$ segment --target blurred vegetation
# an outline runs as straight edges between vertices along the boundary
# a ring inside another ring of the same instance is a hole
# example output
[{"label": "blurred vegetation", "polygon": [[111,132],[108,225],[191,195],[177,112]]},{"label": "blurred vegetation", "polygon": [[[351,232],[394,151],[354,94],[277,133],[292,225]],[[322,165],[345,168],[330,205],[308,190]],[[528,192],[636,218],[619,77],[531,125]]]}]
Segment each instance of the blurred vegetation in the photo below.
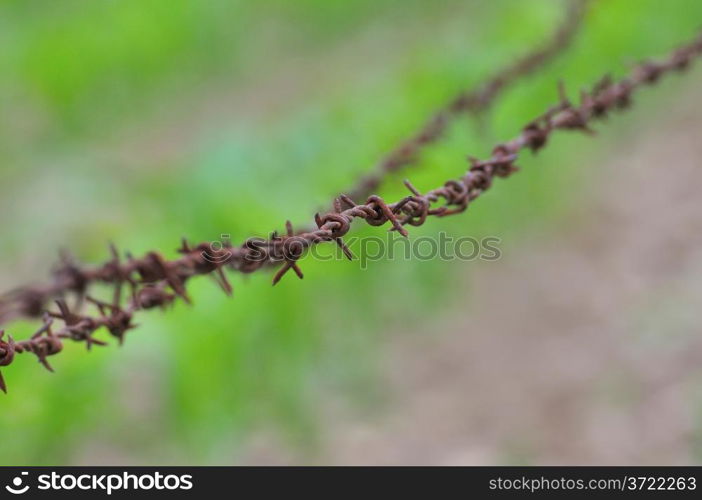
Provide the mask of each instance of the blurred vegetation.
[{"label": "blurred vegetation", "polygon": [[[561,18],[563,3],[549,0],[437,1],[382,0],[150,1],[6,0],[0,4],[0,191],[2,289],[46,277],[49,271],[35,264],[52,259],[60,247],[70,247],[82,261],[105,260],[108,240],[136,254],[159,248],[172,258],[181,236],[205,242],[229,232],[234,241],[280,228],[287,217],[300,226],[449,97],[481,80],[546,37]],[[288,277],[273,290],[268,275],[234,276],[235,297],[229,300],[206,278],[193,283],[194,306],[139,316],[140,326],[121,349],[114,346],[88,353],[74,344],[55,360],[53,376],[24,356],[4,372],[11,394],[0,399],[0,425],[3,429],[1,464],[130,463],[231,463],[254,431],[273,432],[296,448],[314,453],[318,420],[331,399],[349,400],[354,407],[376,408],[389,396],[375,382],[384,338],[410,329],[436,335],[428,324],[449,302],[458,263],[386,261],[360,272],[358,264],[305,261],[305,282]],[[463,120],[406,175],[423,191],[463,172],[466,154],[483,155],[556,99],[555,82],[563,77],[573,94],[608,71],[620,76],[639,57],[662,54],[692,35],[702,19],[702,1],[611,0],[595,2],[573,47],[539,74],[509,90],[479,128],[473,120]],[[630,132],[675,90],[675,80],[640,95],[638,109],[610,124],[598,140],[562,135],[536,159],[524,156],[524,172],[499,185],[461,217],[432,222],[411,234],[498,235],[507,249],[525,231],[562,221],[588,179],[586,167],[614,146],[611,137]],[[34,324],[17,323],[9,329],[16,338],[28,335]],[[396,178],[380,193],[391,198],[403,192]]]}]

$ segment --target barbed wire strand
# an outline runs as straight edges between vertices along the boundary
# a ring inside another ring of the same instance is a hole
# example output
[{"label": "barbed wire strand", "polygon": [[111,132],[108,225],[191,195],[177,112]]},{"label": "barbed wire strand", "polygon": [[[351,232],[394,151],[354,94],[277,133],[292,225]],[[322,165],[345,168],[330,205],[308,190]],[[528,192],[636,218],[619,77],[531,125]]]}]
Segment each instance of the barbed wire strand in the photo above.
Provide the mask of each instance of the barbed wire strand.
[{"label": "barbed wire strand", "polygon": [[[550,39],[543,47],[536,48],[498,72],[491,78],[471,91],[462,92],[433,114],[418,131],[402,142],[377,164],[373,172],[363,177],[353,186],[345,191],[352,199],[365,199],[376,190],[386,176],[392,172],[396,172],[417,161],[419,153],[425,148],[439,140],[452,120],[462,113],[481,113],[487,110],[506,87],[540,68],[569,45],[581,25],[586,7],[592,0],[570,0],[563,20]],[[0,325],[20,316],[39,317],[51,299],[61,296],[67,292],[85,290],[92,281],[101,281],[106,275],[105,270],[84,271],[78,276],[74,271],[71,257],[64,253],[51,283],[19,288],[0,297]]]},{"label": "barbed wire strand", "polygon": [[[361,204],[343,193],[335,201],[333,211],[315,215],[316,229],[296,234],[288,220],[285,235],[274,234],[270,239],[250,238],[237,248],[227,244],[215,250],[206,242],[192,247],[184,240],[179,250],[181,258],[167,260],[155,251],[139,259],[129,256],[123,264],[115,247],[111,246],[112,260],[97,268],[85,270],[66,257],[59,271],[68,285],[65,289],[77,296],[77,303],[90,302],[98,309],[98,315],[94,317],[70,309],[63,297],[56,301],[58,312],[40,310],[36,313],[43,318],[42,326],[29,339],[18,342],[0,332],[0,367],[11,365],[17,353],[33,353],[41,364],[51,371],[47,358],[61,352],[64,339],[85,343],[87,348],[105,343],[93,337],[97,330],[104,328],[121,343],[128,331],[134,328],[133,317],[137,311],[167,306],[179,298],[190,303],[186,288],[189,279],[198,275],[213,274],[226,294],[233,293],[223,268],[250,273],[273,263],[282,265],[273,278],[273,285],[291,270],[302,279],[299,260],[311,246],[324,242],[336,242],[350,259],[354,257],[341,239],[350,231],[353,220],[360,219],[373,226],[391,225],[390,229],[407,236],[406,226],[420,226],[430,217],[443,217],[464,212],[473,201],[490,188],[495,177],[506,177],[517,171],[516,160],[524,148],[536,152],[544,147],[556,130],[571,130],[592,133],[591,122],[604,118],[612,111],[629,107],[633,93],[641,86],[655,84],[664,74],[687,69],[693,58],[702,54],[702,35],[698,35],[693,41],[676,49],[667,57],[657,62],[646,61],[634,66],[628,77],[615,81],[609,76],[600,79],[590,91],[581,90],[579,104],[575,105],[568,99],[563,83],[559,84],[559,102],[527,124],[515,138],[495,146],[490,157],[482,160],[469,156],[470,167],[462,177],[445,182],[442,186],[422,194],[408,181],[404,182],[411,194],[391,204],[374,194]],[[103,302],[87,295],[87,284],[98,281],[114,285],[113,303]],[[32,294],[26,292],[22,299],[26,313],[40,308]],[[126,305],[121,306],[125,283],[130,288]],[[64,325],[55,331],[53,325],[58,318]],[[6,391],[5,383],[0,374],[0,389]]]}]

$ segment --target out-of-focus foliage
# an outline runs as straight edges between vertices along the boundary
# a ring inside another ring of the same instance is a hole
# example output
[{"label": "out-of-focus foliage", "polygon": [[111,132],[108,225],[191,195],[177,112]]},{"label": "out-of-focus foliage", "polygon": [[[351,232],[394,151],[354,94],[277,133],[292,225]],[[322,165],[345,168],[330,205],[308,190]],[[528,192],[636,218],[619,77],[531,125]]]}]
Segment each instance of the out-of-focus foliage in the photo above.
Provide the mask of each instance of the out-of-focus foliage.
[{"label": "out-of-focus foliage", "polygon": [[[300,226],[425,118],[432,109],[546,38],[561,17],[563,3],[548,0],[432,1],[383,0],[331,1],[120,0],[88,2],[73,0],[25,0],[0,3],[0,204],[3,289],[49,274],[34,265],[68,246],[84,261],[104,260],[109,239],[136,254],[159,248],[172,257],[183,234],[193,241],[213,240],[228,232],[234,241],[280,228],[287,217]],[[296,446],[312,450],[317,436],[315,421],[333,396],[372,406],[383,402],[383,389],[374,385],[374,372],[382,361],[381,337],[428,326],[452,288],[452,271],[466,263],[384,261],[361,272],[358,263],[306,261],[304,282],[288,277],[273,290],[268,275],[234,276],[235,297],[229,300],[206,278],[193,283],[194,306],[140,315],[140,325],[120,350],[115,345],[86,354],[80,346],[70,344],[51,375],[26,358],[4,371],[11,393],[0,399],[0,425],[4,430],[0,455],[2,464],[38,464],[114,462],[224,463],[233,462],[252,431],[273,429]],[[701,1],[612,0],[594,2],[584,29],[568,53],[506,93],[480,129],[471,119],[462,121],[407,174],[422,191],[464,171],[466,154],[485,155],[493,143],[509,137],[556,98],[555,82],[562,77],[573,92],[609,71],[621,76],[630,61],[664,52],[692,35],[702,17]],[[446,231],[454,235],[496,235],[508,243],[528,228],[553,222],[577,199],[579,182],[589,182],[586,166],[608,148],[609,141],[560,136],[538,159],[523,158],[524,172],[499,185],[461,217],[433,222],[412,232],[412,236]],[[641,108],[607,126],[612,135],[634,128],[673,89],[674,81],[641,96]],[[389,198],[403,193],[396,178],[380,193]],[[16,338],[29,334],[32,323],[9,325]]]}]

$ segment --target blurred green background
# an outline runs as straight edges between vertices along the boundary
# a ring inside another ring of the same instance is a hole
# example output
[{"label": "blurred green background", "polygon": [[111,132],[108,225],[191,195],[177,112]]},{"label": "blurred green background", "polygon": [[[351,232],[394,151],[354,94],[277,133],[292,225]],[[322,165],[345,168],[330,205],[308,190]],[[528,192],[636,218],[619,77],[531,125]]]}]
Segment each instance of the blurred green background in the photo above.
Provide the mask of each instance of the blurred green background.
[{"label": "blurred green background", "polygon": [[[301,227],[340,190],[348,186],[449,97],[491,75],[495,70],[547,39],[564,12],[564,2],[549,0],[432,1],[424,0],[270,0],[255,2],[215,0],[7,0],[0,2],[0,240],[2,289],[46,279],[59,248],[69,247],[82,262],[104,261],[108,240],[137,255],[156,248],[173,258],[181,237],[207,242],[229,232],[234,242],[282,228],[286,218]],[[383,405],[388,394],[376,374],[383,364],[385,335],[408,328],[433,336],[431,325],[454,292],[452,277],[462,262],[382,261],[361,272],[358,263],[305,261],[305,281],[288,276],[274,289],[267,274],[231,275],[235,291],[231,300],[206,278],[192,282],[194,305],[143,314],[124,346],[85,351],[81,345],[70,345],[52,361],[56,374],[50,374],[24,355],[3,372],[11,393],[0,398],[0,463],[5,464],[133,463],[214,464],[237,462],[251,435],[265,431],[312,462],[321,442],[320,409],[332,397],[370,412]],[[556,81],[563,77],[573,95],[608,71],[620,76],[639,57],[661,55],[694,34],[702,18],[702,1],[603,0],[593,2],[583,29],[568,52],[506,92],[480,128],[473,119],[460,119],[441,143],[428,151],[421,163],[386,183],[379,194],[391,198],[404,193],[399,180],[407,175],[421,191],[462,173],[466,154],[483,155],[556,100]],[[432,221],[411,234],[496,235],[508,245],[532,228],[558,223],[579,198],[589,163],[603,157],[623,134],[632,134],[676,94],[674,79],[637,97],[638,109],[605,125],[608,132],[595,139],[563,134],[536,158],[524,156],[521,173],[498,185],[463,216]],[[35,323],[4,325],[17,339],[28,335]],[[373,234],[374,228],[358,227],[358,234]]]}]

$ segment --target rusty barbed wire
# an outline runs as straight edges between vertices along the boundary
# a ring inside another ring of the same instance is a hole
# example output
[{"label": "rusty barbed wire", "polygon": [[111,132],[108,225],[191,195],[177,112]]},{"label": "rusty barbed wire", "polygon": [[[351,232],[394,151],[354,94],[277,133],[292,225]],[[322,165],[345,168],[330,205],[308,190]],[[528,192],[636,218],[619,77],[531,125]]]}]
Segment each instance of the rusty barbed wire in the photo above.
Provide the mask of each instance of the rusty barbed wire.
[{"label": "rusty barbed wire", "polygon": [[480,114],[486,112],[500,94],[510,85],[540,68],[570,45],[582,23],[586,7],[594,0],[571,0],[563,20],[546,44],[526,54],[512,63],[497,71],[491,78],[471,90],[463,91],[449,101],[426,120],[419,130],[404,140],[380,161],[376,164],[371,172],[359,178],[356,184],[346,191],[351,198],[364,199],[378,189],[385,177],[415,162],[423,149],[439,140],[453,120],[462,114]]},{"label": "rusty barbed wire", "polygon": [[[601,79],[588,91],[582,90],[578,106],[569,101],[563,83],[559,84],[559,102],[527,124],[515,138],[494,147],[490,157],[482,160],[469,156],[470,167],[462,177],[445,182],[443,186],[422,194],[408,181],[404,181],[410,195],[390,204],[374,194],[363,203],[356,203],[352,197],[342,194],[335,200],[333,212],[314,215],[317,229],[296,233],[288,220],[285,235],[274,234],[270,239],[250,238],[238,247],[223,245],[213,257],[209,243],[190,246],[184,239],[179,250],[182,257],[169,261],[156,252],[150,252],[138,260],[129,255],[123,264],[115,247],[111,246],[112,259],[98,268],[83,269],[66,256],[55,274],[62,280],[63,290],[76,296],[76,305],[72,311],[63,297],[56,301],[58,312],[44,311],[29,288],[18,292],[23,312],[43,316],[43,325],[27,340],[16,342],[10,337],[4,340],[4,331],[0,331],[0,367],[11,365],[16,354],[31,353],[50,371],[47,357],[60,353],[65,339],[85,343],[88,348],[105,343],[93,336],[102,327],[121,342],[128,330],[134,328],[133,317],[138,310],[167,306],[179,298],[189,303],[185,285],[192,276],[213,274],[225,293],[232,294],[232,289],[223,271],[225,267],[249,274],[268,265],[283,264],[273,278],[273,285],[292,269],[300,279],[303,275],[298,263],[309,247],[324,242],[333,242],[342,248],[348,258],[354,257],[343,241],[355,219],[362,219],[371,226],[391,225],[390,230],[407,236],[406,226],[422,226],[430,216],[443,217],[460,213],[491,186],[495,177],[506,177],[517,171],[516,161],[523,148],[535,152],[544,147],[555,130],[572,130],[591,133],[590,122],[606,117],[610,111],[627,108],[635,90],[642,86],[656,83],[664,74],[687,69],[695,56],[702,55],[702,35],[698,35],[693,41],[675,50],[666,58],[658,62],[646,61],[635,66],[627,77],[615,82],[609,75]],[[88,284],[99,281],[111,284],[114,288],[113,303],[102,302],[87,295]],[[83,301],[93,304],[99,312],[95,317],[78,312]],[[130,287],[130,297],[125,306],[121,306],[124,284]],[[55,332],[52,328],[57,318],[65,325]],[[0,374],[0,389],[6,391],[5,383]]]},{"label": "rusty barbed wire", "polygon": [[[359,179],[356,185],[345,191],[354,199],[365,199],[377,188],[385,177],[392,172],[396,172],[414,162],[421,150],[438,141],[452,119],[463,113],[478,113],[486,110],[506,87],[539,68],[570,44],[582,22],[586,6],[595,0],[570,0],[564,19],[547,44],[531,51],[513,63],[500,70],[491,78],[471,91],[464,91],[450,100],[448,104],[433,114],[417,132],[405,140],[377,164],[374,172]],[[116,251],[111,247],[112,260],[103,266],[93,269],[79,269],[67,252],[62,254],[58,265],[53,272],[53,279],[51,283],[20,288],[0,296],[0,325],[17,317],[39,317],[52,299],[73,292],[80,298],[92,282],[112,282],[126,278],[137,268],[127,270],[129,274],[118,276],[124,269],[119,268]],[[226,278],[219,277],[220,282],[227,286]]]}]

